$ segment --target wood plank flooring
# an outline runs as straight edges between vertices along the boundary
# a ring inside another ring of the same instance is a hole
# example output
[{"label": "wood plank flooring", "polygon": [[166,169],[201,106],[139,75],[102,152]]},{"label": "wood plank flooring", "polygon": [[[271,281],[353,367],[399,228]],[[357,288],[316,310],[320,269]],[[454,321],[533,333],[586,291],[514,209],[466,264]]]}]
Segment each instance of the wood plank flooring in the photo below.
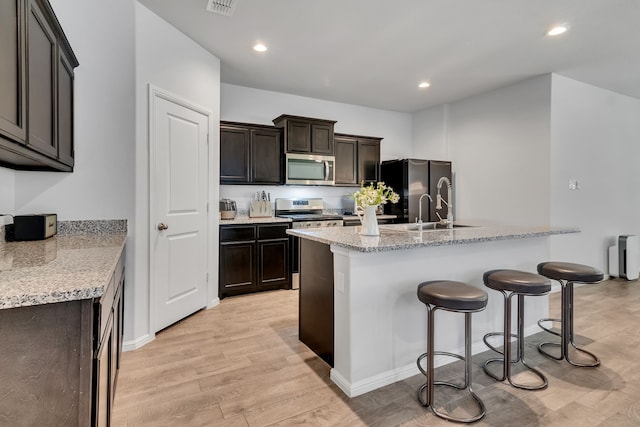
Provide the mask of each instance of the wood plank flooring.
[{"label": "wood plank flooring", "polygon": [[[139,350],[124,353],[118,381],[113,416],[114,426],[384,426],[426,426],[453,425],[434,416],[416,400],[416,390],[424,379],[419,375],[352,399],[347,398],[329,379],[329,367],[297,340],[297,291],[274,291],[225,299],[218,307],[200,312],[159,333],[154,341]],[[523,391],[493,380],[483,372],[481,366],[490,353],[474,355],[473,387],[487,407],[487,416],[474,426],[640,426],[640,318],[640,282],[613,280],[579,287],[575,289],[576,341],[600,357],[603,364],[597,368],[578,368],[540,356],[534,346],[550,334],[542,333],[529,337],[525,351],[530,362],[545,373],[550,387],[541,391]],[[459,414],[464,414],[468,403],[464,398],[456,401],[450,392],[438,390],[437,398]],[[457,362],[436,370],[439,378],[455,375],[462,366]],[[551,314],[559,313],[559,293],[550,296]],[[527,381],[527,372],[519,374],[519,379]]]}]

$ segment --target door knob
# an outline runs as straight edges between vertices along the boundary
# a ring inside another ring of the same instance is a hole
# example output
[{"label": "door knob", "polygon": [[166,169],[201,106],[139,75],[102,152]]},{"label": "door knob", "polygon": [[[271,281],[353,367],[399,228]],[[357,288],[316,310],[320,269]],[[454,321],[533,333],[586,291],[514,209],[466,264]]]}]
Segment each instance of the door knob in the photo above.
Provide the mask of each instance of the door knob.
[{"label": "door knob", "polygon": [[159,223],[157,226],[157,229],[161,231],[163,230],[167,230],[168,229],[168,225],[167,225],[163,223]]}]

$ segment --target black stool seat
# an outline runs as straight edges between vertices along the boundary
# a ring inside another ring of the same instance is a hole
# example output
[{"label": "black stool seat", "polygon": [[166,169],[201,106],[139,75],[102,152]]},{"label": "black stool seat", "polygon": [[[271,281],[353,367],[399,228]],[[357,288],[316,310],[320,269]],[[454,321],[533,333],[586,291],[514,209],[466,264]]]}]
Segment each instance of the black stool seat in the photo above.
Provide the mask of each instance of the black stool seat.
[{"label": "black stool seat", "polygon": [[487,293],[482,290],[462,282],[444,280],[424,282],[418,285],[417,296],[422,303],[432,305],[444,309],[454,311],[472,311],[481,310],[486,307],[488,298]]},{"label": "black stool seat", "polygon": [[500,291],[509,291],[517,293],[533,295],[545,294],[551,291],[551,283],[549,279],[540,275],[523,271],[502,269],[504,270],[493,270],[485,272],[483,276],[484,284],[489,288]]},{"label": "black stool seat", "polygon": [[604,276],[603,272],[596,268],[589,266],[580,264],[563,262],[543,262],[537,265],[537,269],[540,274],[555,280],[564,280],[573,282],[590,283],[598,282],[603,280]]}]

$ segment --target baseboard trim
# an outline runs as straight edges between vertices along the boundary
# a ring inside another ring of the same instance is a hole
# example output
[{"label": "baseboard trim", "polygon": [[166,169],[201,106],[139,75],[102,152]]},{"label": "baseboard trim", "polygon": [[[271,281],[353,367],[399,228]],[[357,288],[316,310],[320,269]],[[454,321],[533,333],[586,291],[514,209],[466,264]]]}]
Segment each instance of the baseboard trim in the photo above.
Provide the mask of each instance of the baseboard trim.
[{"label": "baseboard trim", "polygon": [[[335,384],[350,398],[359,396],[366,393],[396,382],[400,381],[420,373],[415,362],[408,365],[395,369],[386,371],[376,375],[351,383],[333,367],[330,372],[330,379]],[[458,361],[454,358],[445,356],[436,356],[434,359],[434,367],[440,367]],[[473,355],[489,350],[482,340],[477,342],[472,343],[471,351]],[[536,324],[524,329],[525,337],[541,331]],[[452,353],[464,355],[464,347],[451,351]]]},{"label": "baseboard trim", "polygon": [[136,339],[129,341],[124,341],[122,351],[125,352],[135,350],[142,347],[155,339],[155,335],[146,334]]},{"label": "baseboard trim", "polygon": [[219,297],[215,297],[217,298],[212,299],[209,304],[206,308],[207,309],[213,308],[214,307],[220,304],[220,300]]}]

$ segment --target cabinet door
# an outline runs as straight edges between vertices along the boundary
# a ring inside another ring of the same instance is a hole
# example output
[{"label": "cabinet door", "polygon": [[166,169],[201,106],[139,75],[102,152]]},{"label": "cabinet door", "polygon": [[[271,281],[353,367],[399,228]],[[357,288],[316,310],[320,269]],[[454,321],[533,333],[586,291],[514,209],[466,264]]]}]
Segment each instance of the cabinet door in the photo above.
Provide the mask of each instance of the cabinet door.
[{"label": "cabinet door", "polygon": [[290,283],[289,262],[289,238],[258,242],[259,267],[258,272],[258,287],[270,287],[277,288],[281,287],[288,288]]},{"label": "cabinet door", "polygon": [[307,153],[311,152],[310,127],[310,123],[306,121],[288,120],[287,123],[287,152],[296,152]]},{"label": "cabinet door", "polygon": [[[111,399],[111,380],[110,376],[111,362],[110,364],[113,341],[113,334],[110,332],[104,338],[98,350],[97,356],[94,360],[94,384],[93,417],[93,426],[100,427],[107,427],[110,423]],[[108,330],[112,331],[112,319],[110,319],[107,326]]]},{"label": "cabinet door", "polygon": [[333,125],[326,124],[312,123],[311,126],[311,151],[317,154],[334,155],[334,144]]},{"label": "cabinet door", "polygon": [[25,38],[24,17],[25,9],[23,0],[9,0],[0,2],[0,134],[8,137],[23,144],[26,139],[26,83]]},{"label": "cabinet door", "polygon": [[219,281],[220,285],[219,292],[221,297],[228,295],[249,292],[255,289],[255,283],[256,271],[254,262],[255,258],[255,251],[256,245],[254,240],[250,242],[224,243],[220,245],[220,258],[219,273],[220,277]]},{"label": "cabinet door", "polygon": [[55,105],[56,99],[55,92],[57,60],[56,53],[56,37],[49,23],[42,12],[37,0],[29,0],[29,11],[27,32],[28,70],[29,81],[28,92],[28,146],[34,150],[53,158],[58,156],[55,124],[56,120],[56,110]]},{"label": "cabinet door", "polygon": [[358,185],[357,174],[358,169],[357,158],[357,140],[353,139],[341,138],[335,137],[335,183],[338,185]]},{"label": "cabinet door", "polygon": [[266,129],[251,129],[251,182],[256,183],[278,184],[282,183],[281,152],[281,144],[280,131],[276,129],[272,130]]},{"label": "cabinet door", "polygon": [[249,146],[250,142],[250,133],[248,129],[235,127],[225,127],[221,126],[220,135],[220,183],[248,183],[250,180],[249,170],[250,152]]},{"label": "cabinet door", "polygon": [[70,166],[74,166],[74,143],[73,120],[74,114],[73,109],[74,89],[74,71],[70,61],[63,50],[59,49],[58,55],[57,82],[57,125],[58,133],[57,137],[58,147],[58,157],[60,161]]},{"label": "cabinet door", "polygon": [[380,141],[374,140],[358,140],[358,177],[360,182],[364,181],[365,184],[372,183],[376,183],[379,179],[380,157]]}]

